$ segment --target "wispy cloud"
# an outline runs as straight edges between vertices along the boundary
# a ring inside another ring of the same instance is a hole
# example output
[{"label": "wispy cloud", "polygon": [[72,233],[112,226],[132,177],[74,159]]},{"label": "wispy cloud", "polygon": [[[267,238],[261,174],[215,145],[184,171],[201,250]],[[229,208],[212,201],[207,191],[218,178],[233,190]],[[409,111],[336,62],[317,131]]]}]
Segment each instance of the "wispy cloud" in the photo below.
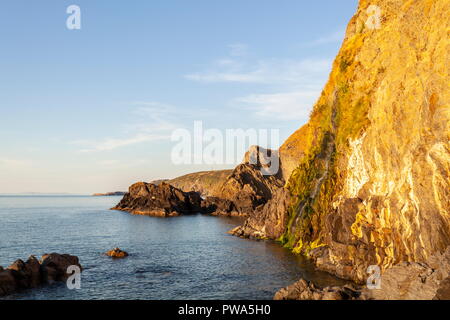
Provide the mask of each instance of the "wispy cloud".
[{"label": "wispy cloud", "polygon": [[[313,105],[318,97],[331,69],[332,58],[281,59],[266,59],[252,60],[230,54],[228,57],[213,61],[206,71],[189,74],[184,77],[190,80],[206,83],[243,83],[264,85],[264,93],[252,93],[245,96],[236,98],[231,101],[230,105],[246,108],[258,117],[282,120],[299,120],[306,121]],[[341,36],[337,33],[317,40],[316,45],[336,40]]]},{"label": "wispy cloud", "polygon": [[210,83],[229,82],[262,84],[283,85],[290,85],[298,83],[300,81],[314,81],[317,75],[321,75],[329,70],[331,63],[331,59],[314,59],[292,60],[269,59],[246,63],[240,62],[230,59],[221,59],[212,64],[214,65],[206,71],[184,75],[187,79],[201,82]]},{"label": "wispy cloud", "polygon": [[173,106],[156,102],[151,102],[135,101],[130,104],[137,106],[133,113],[141,120],[124,125],[122,136],[118,137],[111,137],[100,139],[89,139],[73,141],[72,144],[76,144],[83,147],[78,152],[87,153],[85,152],[111,151],[120,148],[132,145],[155,141],[166,140],[170,139],[171,135],[171,131],[179,126],[171,119],[176,111]]},{"label": "wispy cloud", "polygon": [[236,104],[242,104],[249,109],[253,111],[256,116],[266,118],[282,120],[300,120],[305,121],[308,119],[309,113],[312,107],[320,93],[320,90],[305,90],[270,94],[255,94],[236,99]]},{"label": "wispy cloud", "polygon": [[148,134],[141,134],[141,133],[134,136],[126,138],[108,138],[103,140],[91,141],[81,141],[80,143],[86,144],[87,148],[80,149],[80,152],[107,151],[110,151],[118,148],[127,146],[141,143],[166,139],[170,139],[170,135]]}]

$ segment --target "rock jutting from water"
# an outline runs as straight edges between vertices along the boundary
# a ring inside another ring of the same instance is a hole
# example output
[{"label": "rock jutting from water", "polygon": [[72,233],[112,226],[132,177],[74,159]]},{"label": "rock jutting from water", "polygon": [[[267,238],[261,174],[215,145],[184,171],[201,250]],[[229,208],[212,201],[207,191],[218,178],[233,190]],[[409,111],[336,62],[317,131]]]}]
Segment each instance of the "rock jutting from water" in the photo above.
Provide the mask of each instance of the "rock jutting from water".
[{"label": "rock jutting from water", "polygon": [[82,266],[80,265],[78,257],[66,254],[51,253],[43,255],[40,261],[34,256],[30,256],[26,262],[22,260],[17,260],[11,265],[5,269],[0,266],[0,296],[11,294],[24,289],[35,288],[46,284],[50,284],[56,281],[66,281],[70,274],[67,273],[70,266],[77,266],[82,272]]},{"label": "rock jutting from water", "polygon": [[160,217],[171,217],[186,214],[194,214],[202,211],[201,203],[202,199],[197,192],[185,192],[170,185],[164,182],[157,185],[151,183],[139,182],[129,187],[129,191],[116,206],[111,209],[129,212],[138,215],[146,215]]},{"label": "rock jutting from water", "polygon": [[[200,213],[224,216],[240,216],[245,217],[251,215],[256,211],[262,208],[272,197],[273,192],[282,187],[284,182],[280,177],[262,174],[261,170],[262,166],[258,161],[250,161],[250,157],[256,152],[261,153],[260,147],[253,147],[246,155],[243,163],[239,165],[227,175],[223,174],[227,171],[220,171],[215,177],[215,196],[202,197],[198,191],[184,191],[171,185],[166,181],[159,181],[155,183],[138,182],[129,187],[129,191],[113,209],[129,212],[135,214],[162,217],[169,217],[190,214]],[[186,176],[182,177],[183,184],[188,184]],[[265,154],[271,152],[264,149]],[[189,175],[194,178],[198,175]],[[202,187],[197,186],[200,190]]]},{"label": "rock jutting from water", "polygon": [[106,255],[113,258],[117,259],[121,259],[127,257],[129,254],[125,251],[121,250],[121,249],[116,247],[116,248],[113,249],[106,252],[105,255]]}]

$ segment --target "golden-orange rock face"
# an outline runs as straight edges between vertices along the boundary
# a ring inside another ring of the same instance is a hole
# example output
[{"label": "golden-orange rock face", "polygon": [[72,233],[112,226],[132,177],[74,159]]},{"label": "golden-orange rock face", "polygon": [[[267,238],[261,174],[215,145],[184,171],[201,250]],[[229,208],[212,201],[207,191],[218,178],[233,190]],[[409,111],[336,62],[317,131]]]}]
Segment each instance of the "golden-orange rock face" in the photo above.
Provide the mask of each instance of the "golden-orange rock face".
[{"label": "golden-orange rock face", "polygon": [[[284,177],[290,177],[287,186],[295,200],[289,211],[287,229],[281,240],[295,251],[308,254],[325,269],[336,268],[332,271],[342,276],[358,280],[366,279],[366,266],[373,264],[386,268],[401,261],[424,261],[435,252],[443,252],[450,244],[450,57],[450,0],[361,0],[357,12],[348,25],[346,36],[327,83],[313,111],[309,122],[290,137],[280,149]],[[373,18],[378,11],[379,21]]]}]

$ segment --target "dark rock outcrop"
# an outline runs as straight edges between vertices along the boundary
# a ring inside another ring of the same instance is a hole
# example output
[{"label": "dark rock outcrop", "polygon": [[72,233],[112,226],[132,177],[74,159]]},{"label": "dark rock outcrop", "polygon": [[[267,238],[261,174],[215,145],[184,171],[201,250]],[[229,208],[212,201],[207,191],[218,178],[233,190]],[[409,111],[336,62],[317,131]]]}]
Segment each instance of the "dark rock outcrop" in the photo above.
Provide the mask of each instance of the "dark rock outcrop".
[{"label": "dark rock outcrop", "polygon": [[7,295],[17,291],[19,288],[19,284],[14,275],[14,271],[12,270],[2,270],[4,271],[0,271],[0,296]]},{"label": "dark rock outcrop", "polygon": [[66,254],[50,253],[52,254],[44,254],[41,259],[40,264],[40,268],[41,278],[44,283],[51,283],[55,281],[64,281],[70,276],[67,272],[68,267],[73,265],[82,268],[79,262],[78,257]]},{"label": "dark rock outcrop", "polygon": [[0,268],[0,296],[11,294],[19,290],[26,289],[35,288],[41,285],[51,283],[55,281],[64,281],[71,275],[66,273],[69,266],[78,266],[82,270],[78,257],[65,254],[52,253],[43,255],[41,261],[38,261],[33,255],[25,262],[22,260],[17,260],[6,269]]},{"label": "dark rock outcrop", "polygon": [[283,181],[274,176],[264,176],[261,171],[261,166],[250,164],[240,164],[234,169],[232,173],[225,182],[222,188],[221,194],[221,198],[228,200],[234,203],[234,209],[243,216],[250,215],[254,212],[261,209],[272,197],[273,192],[275,191],[283,185]]},{"label": "dark rock outcrop", "polygon": [[[123,198],[117,206],[111,209],[126,211],[134,214],[156,216],[160,217],[177,216],[183,214],[202,213],[225,216],[250,216],[263,209],[264,205],[270,200],[275,192],[284,185],[284,181],[280,179],[280,175],[264,175],[268,159],[261,160],[264,154],[273,155],[273,151],[264,149],[264,153],[259,147],[253,147],[245,156],[244,162],[231,171],[226,170],[214,172],[214,176],[211,172],[202,172],[181,177],[173,180],[153,183],[138,182],[129,187],[129,191]],[[195,191],[186,192],[172,185],[172,181],[187,190],[200,179],[202,188],[198,187]],[[207,182],[214,187],[213,191],[206,192]],[[204,194],[216,194],[202,199],[200,192]],[[196,180],[191,182],[191,178]]]},{"label": "dark rock outcrop", "polygon": [[242,213],[239,212],[235,205],[233,201],[215,197],[208,197],[202,201],[202,208],[204,213],[213,215],[218,216],[242,216]]},{"label": "dark rock outcrop", "polygon": [[19,288],[33,288],[38,286],[41,282],[41,267],[40,263],[34,256],[30,256],[28,260],[25,262],[21,260],[17,260],[11,265],[6,269],[11,270],[17,282]]},{"label": "dark rock outcrop", "polygon": [[267,239],[275,240],[282,236],[286,228],[287,219],[285,213],[290,204],[291,198],[288,190],[284,188],[280,188],[272,192],[271,198],[261,207],[257,210],[252,212],[251,213],[243,224],[229,231],[230,234],[244,238]]},{"label": "dark rock outcrop", "polygon": [[165,217],[178,216],[184,214],[193,214],[201,212],[202,208],[201,204],[202,200],[200,196],[197,192],[184,192],[164,182],[158,185],[142,182],[138,182],[129,187],[129,191],[113,210],[127,211],[133,214],[154,216],[161,217]]}]

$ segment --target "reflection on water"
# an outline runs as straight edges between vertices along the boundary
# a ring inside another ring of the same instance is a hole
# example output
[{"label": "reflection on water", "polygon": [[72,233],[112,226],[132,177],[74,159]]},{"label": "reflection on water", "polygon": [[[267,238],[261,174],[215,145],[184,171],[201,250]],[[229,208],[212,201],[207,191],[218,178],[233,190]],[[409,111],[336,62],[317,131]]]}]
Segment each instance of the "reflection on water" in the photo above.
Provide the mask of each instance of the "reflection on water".
[{"label": "reflection on water", "polygon": [[[135,216],[122,212],[107,210],[119,201],[121,197],[55,196],[0,196],[0,265],[7,266],[18,258],[25,259],[32,254],[41,255],[48,252],[68,253],[79,256],[83,268],[81,290],[68,290],[63,283],[23,292],[7,297],[9,299],[271,299],[277,290],[303,277],[314,281],[320,285],[341,284],[342,282],[325,273],[315,271],[304,259],[272,242],[243,240],[225,233],[242,221],[235,218],[221,218],[198,215],[163,219],[143,216]],[[102,253],[114,247],[119,247],[129,252],[131,256],[122,260],[113,260]]]}]

